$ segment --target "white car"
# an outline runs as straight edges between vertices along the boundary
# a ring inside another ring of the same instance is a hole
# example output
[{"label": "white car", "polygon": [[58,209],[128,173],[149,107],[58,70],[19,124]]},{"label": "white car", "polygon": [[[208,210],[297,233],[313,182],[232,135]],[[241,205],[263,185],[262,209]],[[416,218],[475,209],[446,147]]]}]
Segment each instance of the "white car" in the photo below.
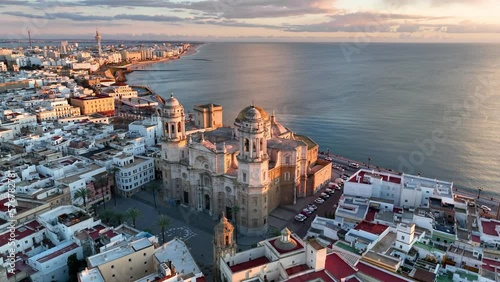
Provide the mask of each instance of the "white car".
[{"label": "white car", "polygon": [[330,157],[326,157],[325,160],[328,161],[332,161],[334,160]]},{"label": "white car", "polygon": [[315,210],[310,209],[306,207],[307,208],[305,208],[301,211],[307,214],[307,215],[311,215],[314,211]]},{"label": "white car", "polygon": [[326,188],[325,191],[326,193],[330,194],[330,195],[335,193],[335,191],[329,188]]},{"label": "white car", "polygon": [[295,220],[300,221],[298,222],[302,222],[306,220],[308,218],[302,214],[298,214],[295,216]]},{"label": "white car", "polygon": [[359,168],[360,167],[359,164],[352,162],[350,164],[349,162],[349,167],[354,168]]},{"label": "white car", "polygon": [[317,210],[317,206],[313,204],[308,204],[308,208],[311,210],[315,210],[313,211]]},{"label": "white car", "polygon": [[324,199],[320,198],[318,198],[314,201],[316,204],[320,204],[324,203]]},{"label": "white car", "polygon": [[329,198],[330,196],[326,193],[322,192],[320,195],[320,197],[324,199],[325,198]]},{"label": "white car", "polygon": [[489,206],[483,205],[482,204],[481,209],[485,210],[483,211],[489,211],[487,212],[491,211],[491,208],[487,207]]}]

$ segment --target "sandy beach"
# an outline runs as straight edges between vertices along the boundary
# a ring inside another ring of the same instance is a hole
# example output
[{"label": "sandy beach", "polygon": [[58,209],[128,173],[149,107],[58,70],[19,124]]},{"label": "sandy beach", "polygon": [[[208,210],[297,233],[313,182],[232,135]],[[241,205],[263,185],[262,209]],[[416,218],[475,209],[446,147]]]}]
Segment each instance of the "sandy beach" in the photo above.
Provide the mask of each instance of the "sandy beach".
[{"label": "sandy beach", "polygon": [[203,45],[204,44],[196,44],[198,45],[191,46],[189,49],[178,56],[170,58],[164,58],[152,60],[132,62],[128,68],[128,71],[133,71],[143,67],[143,66],[151,64],[169,61],[177,60],[181,58],[182,57],[193,55],[197,53],[197,48]]}]

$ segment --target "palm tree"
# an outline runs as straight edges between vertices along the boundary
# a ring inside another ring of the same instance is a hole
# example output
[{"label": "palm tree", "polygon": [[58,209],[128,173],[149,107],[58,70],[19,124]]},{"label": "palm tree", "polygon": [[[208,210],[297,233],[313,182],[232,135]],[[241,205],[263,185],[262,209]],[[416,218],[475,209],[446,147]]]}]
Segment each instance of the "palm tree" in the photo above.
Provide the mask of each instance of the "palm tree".
[{"label": "palm tree", "polygon": [[127,217],[131,218],[133,222],[133,225],[135,228],[136,224],[136,219],[140,214],[140,213],[139,209],[135,208],[128,209],[126,213]]},{"label": "palm tree", "polygon": [[234,215],[234,219],[235,235],[235,239],[237,239],[237,217],[239,210],[240,212],[240,207],[236,205],[232,207],[232,214]]},{"label": "palm tree", "polygon": [[86,200],[87,198],[90,194],[90,190],[89,190],[86,188],[79,188],[75,193],[75,197],[78,198],[82,198],[83,200],[83,205],[85,209],[86,207]]},{"label": "palm tree", "polygon": [[114,219],[117,221],[118,225],[121,225],[124,218],[125,218],[125,214],[121,212],[118,212],[114,213]]},{"label": "palm tree", "polygon": [[168,226],[171,223],[166,215],[160,215],[159,219],[158,220],[158,226],[161,228],[162,240],[163,245],[165,242],[165,231]]},{"label": "palm tree", "polygon": [[114,166],[108,170],[108,175],[112,175],[113,183],[113,185],[110,190],[114,201],[114,206],[116,206],[116,186],[116,173],[120,171],[121,170],[117,167]]},{"label": "palm tree", "polygon": [[104,193],[105,189],[103,189],[109,185],[109,180],[107,176],[103,176],[99,178],[98,178],[96,182],[97,186],[99,187],[101,191],[104,208],[105,211],[106,209],[105,202],[106,202],[105,198],[105,194]]},{"label": "palm tree", "polygon": [[155,192],[159,190],[160,188],[161,187],[154,182],[152,181],[150,182],[148,182],[145,186],[146,189],[151,191],[153,196],[155,209],[157,209],[156,194]]},{"label": "palm tree", "polygon": [[106,210],[102,212],[100,216],[101,220],[102,220],[106,223],[109,223],[114,217],[115,216],[113,212],[111,211]]}]

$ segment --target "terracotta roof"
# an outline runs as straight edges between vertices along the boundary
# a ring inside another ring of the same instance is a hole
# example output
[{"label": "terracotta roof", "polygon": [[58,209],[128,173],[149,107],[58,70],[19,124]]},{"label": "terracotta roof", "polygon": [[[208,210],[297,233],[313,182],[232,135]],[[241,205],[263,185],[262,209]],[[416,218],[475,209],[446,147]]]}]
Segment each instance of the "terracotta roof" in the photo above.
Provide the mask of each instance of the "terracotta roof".
[{"label": "terracotta roof", "polygon": [[388,227],[388,226],[380,224],[376,224],[365,221],[361,221],[356,227],[353,228],[357,230],[362,230],[370,233],[379,235],[383,233]]},{"label": "terracotta roof", "polygon": [[356,266],[360,272],[377,279],[381,281],[402,282],[410,281],[406,280],[399,276],[378,269],[373,266],[370,265],[361,261],[356,265]]},{"label": "terracotta roof", "polygon": [[348,277],[356,273],[357,271],[347,263],[340,257],[335,253],[331,253],[326,257],[325,268],[330,273],[338,280]]},{"label": "terracotta roof", "polygon": [[310,281],[314,281],[320,279],[319,281],[335,281],[324,271],[320,271],[318,272],[314,272],[306,274],[287,280],[289,282],[300,282],[305,281],[303,282]]},{"label": "terracotta roof", "polygon": [[231,266],[230,267],[230,268],[233,273],[238,272],[252,268],[263,265],[268,264],[266,263],[270,262],[268,258],[264,256],[265,257],[262,257],[251,260]]}]

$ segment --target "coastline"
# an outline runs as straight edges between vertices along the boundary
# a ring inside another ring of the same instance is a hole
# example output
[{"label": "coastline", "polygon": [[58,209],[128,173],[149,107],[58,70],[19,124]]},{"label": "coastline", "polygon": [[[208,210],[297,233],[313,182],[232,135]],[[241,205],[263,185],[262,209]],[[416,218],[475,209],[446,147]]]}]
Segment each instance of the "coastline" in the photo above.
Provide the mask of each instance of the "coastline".
[{"label": "coastline", "polygon": [[159,63],[178,60],[184,57],[190,56],[198,53],[198,49],[199,47],[204,45],[206,43],[201,43],[190,47],[188,50],[179,55],[175,57],[169,58],[163,58],[159,59],[142,61],[138,61],[131,63],[129,67],[127,68],[129,73],[140,68],[141,67],[154,64]]}]

